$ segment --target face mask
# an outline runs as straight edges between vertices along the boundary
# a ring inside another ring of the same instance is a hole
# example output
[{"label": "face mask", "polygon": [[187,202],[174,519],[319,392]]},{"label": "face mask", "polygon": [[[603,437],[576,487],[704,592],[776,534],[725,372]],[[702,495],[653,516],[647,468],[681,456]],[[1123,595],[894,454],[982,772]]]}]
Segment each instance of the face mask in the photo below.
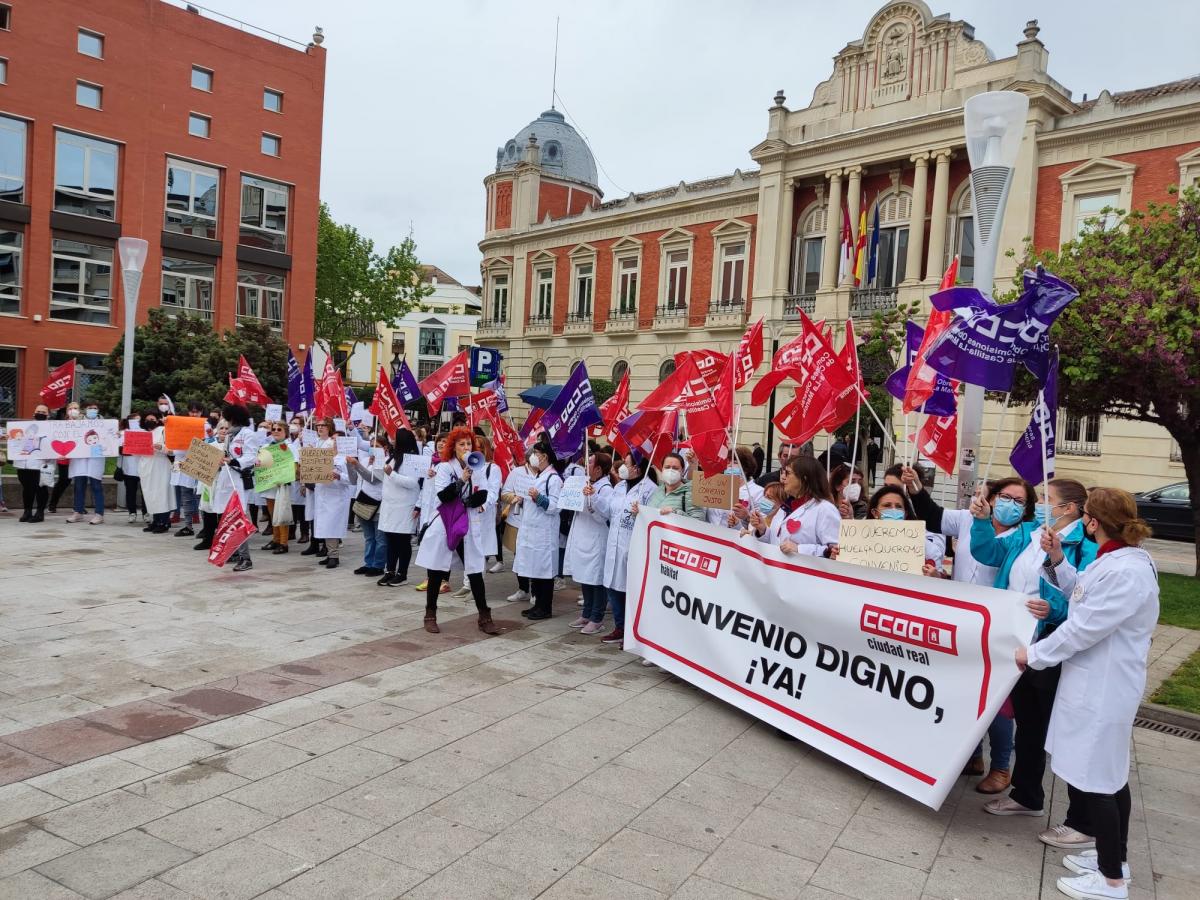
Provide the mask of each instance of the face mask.
[{"label": "face mask", "polygon": [[679,470],[673,469],[667,469],[662,471],[662,477],[665,484],[672,486],[679,484],[682,479],[682,474]]},{"label": "face mask", "polygon": [[618,477],[623,480],[628,480],[630,477],[630,471],[627,465],[624,464],[619,467],[618,472]]},{"label": "face mask", "polygon": [[1052,529],[1058,518],[1058,517],[1049,518],[1049,511],[1053,508],[1046,504],[1038,504],[1035,508],[1035,521],[1040,526],[1048,526]]},{"label": "face mask", "polygon": [[536,470],[541,468],[543,460],[540,454],[535,453],[528,456],[528,466],[531,468]]},{"label": "face mask", "polygon": [[905,511],[902,509],[888,508],[890,509],[884,509],[879,512],[879,518],[883,520],[900,521],[905,520]]},{"label": "face mask", "polygon": [[211,427],[216,428],[219,422],[219,417],[213,416],[209,416],[208,421]]},{"label": "face mask", "polygon": [[165,404],[158,404],[158,408],[161,413],[168,413],[170,409],[169,405]]},{"label": "face mask", "polygon": [[761,515],[766,516],[771,514],[775,508],[775,504],[770,499],[763,497],[758,500],[756,504],[757,509]]},{"label": "face mask", "polygon": [[79,409],[68,409],[67,414],[68,418],[72,419],[76,419],[80,417]]},{"label": "face mask", "polygon": [[97,419],[99,414],[97,409],[91,408],[86,410],[86,419]]},{"label": "face mask", "polygon": [[995,519],[1006,527],[1011,527],[1020,522],[1024,514],[1024,504],[1018,502],[1009,498],[1000,498],[995,505],[994,512]]},{"label": "face mask", "polygon": [[48,419],[48,413],[34,413],[34,419],[39,421]]},{"label": "face mask", "polygon": [[851,483],[844,488],[843,492],[843,496],[846,501],[851,503],[856,502],[861,498],[861,485],[856,483]]},{"label": "face mask", "polygon": [[153,419],[146,419],[145,424],[146,428],[150,429],[154,429],[157,425],[157,421]]},{"label": "face mask", "polygon": [[295,435],[299,433],[301,429],[299,425],[294,424],[289,426],[289,430],[290,434]]}]

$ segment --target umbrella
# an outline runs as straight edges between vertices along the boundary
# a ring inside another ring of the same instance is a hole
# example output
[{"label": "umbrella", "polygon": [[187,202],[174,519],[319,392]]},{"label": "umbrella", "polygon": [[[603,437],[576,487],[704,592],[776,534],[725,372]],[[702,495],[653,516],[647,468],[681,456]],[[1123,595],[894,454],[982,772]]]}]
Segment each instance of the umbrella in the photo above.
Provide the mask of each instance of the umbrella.
[{"label": "umbrella", "polygon": [[545,409],[550,407],[562,389],[562,385],[543,384],[528,389],[519,394],[521,400],[530,406]]}]

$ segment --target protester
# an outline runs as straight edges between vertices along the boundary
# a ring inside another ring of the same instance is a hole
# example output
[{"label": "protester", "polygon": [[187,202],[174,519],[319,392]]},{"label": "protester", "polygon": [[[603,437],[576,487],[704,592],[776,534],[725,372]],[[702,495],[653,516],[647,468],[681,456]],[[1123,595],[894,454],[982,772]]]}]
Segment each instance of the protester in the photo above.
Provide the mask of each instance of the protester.
[{"label": "protester", "polygon": [[534,600],[533,608],[522,611],[522,615],[532,620],[546,619],[552,616],[552,602],[558,570],[560,525],[558,501],[564,481],[553,466],[556,460],[547,440],[543,438],[527,455],[527,466],[534,475],[533,483],[528,489],[513,564],[514,573],[528,580]]},{"label": "protester", "polygon": [[[519,531],[522,521],[522,515],[525,496],[520,490],[520,485],[529,480],[533,476],[526,458],[521,465],[515,465],[505,481],[501,493],[501,516],[505,521],[507,526],[514,530],[513,547],[519,540]],[[518,590],[506,598],[508,602],[523,602],[531,599],[530,586],[527,578],[518,575]]]},{"label": "protester", "polygon": [[[348,519],[352,496],[352,488],[345,458],[336,455],[333,461],[333,481],[316,483],[313,492],[313,538],[320,541],[320,548],[316,554],[322,558],[319,564],[331,570],[340,566],[340,548],[348,528]],[[320,447],[335,447],[334,426],[331,418],[325,418],[316,424]]]},{"label": "protester", "polygon": [[[303,486],[303,493],[305,500],[305,518],[309,523],[312,539],[309,546],[299,555],[313,555],[323,560],[327,557],[327,550],[326,543],[317,532],[315,519],[318,505],[315,484],[308,484]],[[336,445],[333,435],[333,427],[332,418],[323,417],[315,420],[313,424],[317,437],[316,448],[330,448]]]},{"label": "protester", "polygon": [[385,571],[376,584],[383,586],[401,586],[406,584],[412,553],[411,541],[419,520],[420,480],[401,473],[399,469],[407,456],[419,456],[420,452],[413,432],[402,428],[397,430],[391,454],[383,466],[382,493],[378,527],[386,545]]},{"label": "protester", "polygon": [[[289,499],[292,515],[292,523],[288,532],[289,539],[294,539],[301,544],[309,543],[310,537],[311,523],[305,514],[305,505],[304,486],[298,476],[289,486]],[[288,426],[288,445],[298,469],[300,463],[304,425],[303,417],[294,414]]]},{"label": "protester", "polygon": [[614,620],[614,629],[601,639],[604,643],[623,643],[627,579],[626,574],[630,541],[641,506],[647,503],[657,487],[654,476],[648,473],[641,456],[630,453],[624,457],[618,471],[619,482],[610,494],[607,512],[610,525],[606,549],[603,575]]},{"label": "protester", "polygon": [[765,459],[765,453],[759,441],[753,442],[751,451],[755,464],[752,470],[746,468],[745,473],[747,479],[752,479],[757,478],[763,474]]},{"label": "protester", "polygon": [[[197,518],[198,505],[197,480],[180,471],[180,466],[187,456],[187,450],[176,450],[173,454],[174,458],[171,482],[174,487],[177,506],[183,526],[175,533],[175,537],[189,537],[194,535],[193,525]],[[202,418],[202,411],[199,405],[194,402],[189,405],[188,418]]]},{"label": "protester", "polygon": [[760,487],[764,487],[768,484],[780,481],[782,473],[792,459],[802,455],[801,445],[791,441],[783,440],[780,445],[778,453],[778,467],[774,470],[761,475],[756,482]]},{"label": "protester", "polygon": [[[137,509],[140,501],[143,517],[145,517],[145,503],[139,496],[140,486],[141,456],[124,454],[123,449],[120,461],[123,476],[122,480],[125,506],[129,514],[129,524],[135,524],[137,517]],[[132,412],[124,421],[120,437],[120,447],[124,448],[126,431],[141,431],[141,416]]]},{"label": "protester", "polygon": [[[266,504],[272,539],[262,547],[262,551],[270,551],[274,556],[289,553],[289,538],[293,520],[292,516],[291,491],[294,482],[281,484],[271,490],[266,499]],[[258,461],[259,465],[270,465],[272,460],[268,447],[287,447],[289,440],[288,426],[282,421],[272,421],[267,423],[270,437],[268,445],[259,452]]]},{"label": "protester", "polygon": [[[212,486],[212,505],[219,519],[232,497],[236,497],[244,512],[246,508],[247,480],[252,478],[257,456],[252,447],[252,432],[249,414],[245,406],[231,403],[223,406],[223,420],[229,424],[223,446],[225,455],[222,461],[222,470],[216,477]],[[239,572],[253,568],[248,540],[241,543],[229,558],[236,560],[234,571]]]},{"label": "protester", "polygon": [[[470,510],[470,522],[473,530],[477,531],[479,543],[485,556],[485,568],[489,560],[493,560],[499,552],[499,540],[496,527],[497,517],[497,509],[501,488],[501,473],[499,467],[492,462],[492,444],[486,437],[476,434],[474,438],[476,451],[482,455],[484,460],[483,473],[488,493],[488,501],[483,507]],[[463,584],[451,595],[458,598],[465,598],[471,595],[469,581],[464,575]],[[484,569],[490,573],[496,566]]]},{"label": "protester", "polygon": [[659,485],[646,503],[649,508],[658,509],[664,515],[677,512],[694,519],[707,520],[707,510],[694,504],[691,498],[692,481],[684,479],[685,458],[679,453],[669,452],[664,458],[659,470]]},{"label": "protester", "polygon": [[156,414],[148,413],[144,419],[145,428],[151,432],[153,453],[139,461],[139,470],[142,493],[151,522],[142,530],[154,534],[166,533],[170,528],[170,515],[173,499],[171,480],[173,468],[171,457],[165,446],[165,428]]},{"label": "protester", "polygon": [[840,514],[843,519],[866,519],[868,512],[868,506],[862,495],[862,473],[856,468],[851,468],[849,464],[844,462],[837,465],[830,474],[830,487]]},{"label": "protester", "polygon": [[589,459],[588,483],[583,487],[584,507],[573,519],[566,550],[564,570],[582,589],[584,604],[579,617],[571,623],[571,627],[580,629],[580,633],[590,635],[600,633],[608,602],[608,596],[604,584],[604,560],[609,531],[608,510],[612,487],[608,475],[612,465],[612,458],[607,452],[594,452]]},{"label": "protester", "polygon": [[706,520],[717,527],[740,528],[748,521],[750,510],[756,507],[763,496],[765,489],[759,486],[752,480],[756,464],[756,460],[750,448],[740,445],[735,451],[740,473],[744,473],[745,479],[738,492],[738,496],[731,509],[707,509]]},{"label": "protester", "polygon": [[358,492],[352,505],[352,510],[360,524],[364,539],[364,550],[363,565],[354,570],[354,574],[372,577],[384,575],[387,559],[386,538],[380,533],[378,520],[383,493],[383,466],[392,449],[385,434],[376,434],[370,441],[366,451],[371,465],[364,465],[358,457],[347,457],[346,464],[358,478]]},{"label": "protester", "polygon": [[800,554],[836,558],[841,518],[835,505],[824,470],[813,457],[793,457],[783,472],[781,483],[787,495],[793,502],[793,509],[785,516],[776,516],[769,524],[757,509],[750,515],[750,525],[761,541],[777,545],[784,554]]},{"label": "protester", "polygon": [[1095,851],[1066,856],[1064,865],[1079,875],[1058,879],[1058,889],[1071,897],[1122,900],[1128,896],[1129,872],[1127,846],[1131,801],[1128,779],[1132,727],[1145,687],[1147,658],[1159,614],[1159,586],[1154,562],[1140,544],[1151,534],[1148,524],[1138,517],[1134,497],[1121,489],[1097,488],[1087,497],[1083,511],[1083,528],[1099,548],[1094,562],[1081,572],[1072,564],[1064,548],[1061,531],[1046,528],[1039,543],[1063,595],[1071,597],[1069,617],[1054,632],[1015,652],[1018,669],[1043,671],[1063,665],[1046,740],[1052,771],[1066,782],[1073,806],[1083,807],[1095,841]]},{"label": "protester", "polygon": [[[33,458],[15,460],[13,464],[16,469],[22,493],[22,502],[23,512],[18,522],[35,523],[44,521],[44,515],[48,500],[49,490],[43,483],[43,469],[49,470],[47,461]],[[49,419],[49,408],[40,402],[35,408],[33,417],[35,421],[45,421]]]},{"label": "protester", "polygon": [[[68,473],[74,484],[74,513],[65,520],[69,523],[82,521],[85,517],[86,494],[90,487],[92,493],[94,514],[89,521],[90,526],[103,524],[105,510],[102,478],[105,470],[105,458],[101,455],[92,455],[87,457],[69,459]],[[100,417],[98,404],[89,401],[85,407],[85,419],[96,420]],[[85,434],[84,443],[88,442],[89,436],[95,436],[96,432],[90,431]]]},{"label": "protester", "polygon": [[[199,508],[202,522],[202,529],[198,536],[200,540],[193,546],[194,550],[209,550],[211,546],[221,514],[213,507],[213,498],[214,486],[203,486]],[[206,443],[215,444],[223,448],[229,436],[230,428],[229,423],[219,419],[211,437],[206,438]],[[217,475],[217,481],[225,477],[223,468]]]},{"label": "protester", "polygon": [[[60,500],[67,487],[73,484],[69,473],[69,459],[59,458],[56,462],[56,480],[51,490],[48,505],[48,511],[52,514],[56,514]],[[59,417],[73,420],[81,418],[80,404],[71,400],[59,414]]]}]

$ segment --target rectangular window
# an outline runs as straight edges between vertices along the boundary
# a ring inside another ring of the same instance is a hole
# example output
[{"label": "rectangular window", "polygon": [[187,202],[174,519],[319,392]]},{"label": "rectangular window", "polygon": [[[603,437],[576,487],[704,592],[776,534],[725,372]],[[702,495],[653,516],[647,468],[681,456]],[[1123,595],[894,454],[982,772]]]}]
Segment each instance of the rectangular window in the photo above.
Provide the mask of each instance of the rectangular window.
[{"label": "rectangular window", "polygon": [[623,314],[630,314],[636,312],[637,308],[639,261],[638,257],[627,257],[619,260],[618,265],[619,276],[618,289],[618,311]]},{"label": "rectangular window", "polygon": [[20,352],[17,348],[0,347],[0,418],[7,419],[15,417],[17,413],[17,393],[19,381],[19,366]]},{"label": "rectangular window", "polygon": [[168,159],[167,164],[164,230],[209,239],[217,239],[217,219],[220,179],[219,170],[192,163]]},{"label": "rectangular window", "polygon": [[[1075,203],[1073,234],[1077,236],[1082,234],[1089,228],[1104,230],[1115,227],[1121,219],[1115,211],[1120,199],[1118,191],[1075,196]],[[1103,212],[1106,208],[1112,208],[1107,213]]]},{"label": "rectangular window", "polygon": [[668,252],[667,259],[666,303],[668,308],[685,307],[687,302],[689,257],[691,253],[687,250],[677,250]]},{"label": "rectangular window", "polygon": [[215,265],[183,259],[164,257],[162,267],[161,301],[164,312],[171,316],[188,315],[212,322],[215,273]]},{"label": "rectangular window", "polygon": [[263,109],[278,113],[282,113],[283,93],[272,89],[264,89],[263,100]]},{"label": "rectangular window", "polygon": [[593,271],[594,267],[592,263],[576,264],[575,271],[575,311],[577,315],[582,316],[590,315],[592,311],[593,279]]},{"label": "rectangular window", "polygon": [[0,230],[0,313],[13,314],[21,314],[21,270],[23,239],[23,232],[19,231]]},{"label": "rectangular window", "polygon": [[238,322],[262,322],[275,330],[281,330],[283,325],[284,299],[284,277],[280,275],[238,269]]},{"label": "rectangular window", "polygon": [[203,138],[209,138],[211,129],[211,121],[210,117],[196,113],[190,113],[188,119],[188,133],[192,136]]},{"label": "rectangular window", "polygon": [[435,356],[440,359],[444,358],[445,340],[445,330],[440,328],[429,328],[421,327],[419,331],[419,340],[418,351],[420,356]]},{"label": "rectangular window", "polygon": [[975,238],[973,220],[973,216],[963,216],[958,218],[956,247],[959,258],[959,266],[957,276],[957,282],[961,284],[971,284],[973,280],[975,249],[974,244]]},{"label": "rectangular window", "polygon": [[536,286],[537,290],[535,314],[534,318],[544,320],[550,318],[553,310],[553,268],[544,268],[538,270],[536,274]]},{"label": "rectangular window", "polygon": [[26,175],[27,124],[21,120],[0,116],[0,199],[21,204],[24,200],[24,190]]},{"label": "rectangular window", "polygon": [[213,72],[205,68],[193,65],[191,71],[191,87],[206,92],[211,92],[213,87]]},{"label": "rectangular window", "polygon": [[8,4],[0,4],[0,30],[11,30],[11,6]]},{"label": "rectangular window", "polygon": [[242,179],[240,228],[239,243],[246,245],[279,252],[287,252],[287,227],[289,190],[287,186],[243,174]]},{"label": "rectangular window", "polygon": [[802,245],[802,266],[798,293],[807,294],[814,294],[819,289],[824,243],[824,237],[806,238]]},{"label": "rectangular window", "polygon": [[8,59],[0,57],[0,85],[7,83]]},{"label": "rectangular window", "polygon": [[417,378],[420,381],[430,376],[442,365],[444,361],[439,359],[418,359],[418,365]]},{"label": "rectangular window", "polygon": [[99,354],[82,353],[71,351],[47,351],[46,373],[74,359],[76,363],[76,373],[75,382],[69,400],[79,401],[84,397],[91,384],[106,373],[104,365],[105,357]]},{"label": "rectangular window", "polygon": [[59,130],[56,134],[55,185],[55,210],[112,221],[116,220],[116,194],[119,148],[116,144]]},{"label": "rectangular window", "polygon": [[1066,410],[1060,410],[1056,439],[1055,452],[1059,454],[1079,456],[1099,456],[1101,452],[1100,447],[1100,415],[1075,415]]},{"label": "rectangular window", "polygon": [[890,288],[897,286],[905,278],[908,238],[908,227],[880,229],[876,261],[876,277],[873,285],[863,285],[867,287]]},{"label": "rectangular window", "polygon": [[507,275],[498,275],[493,277],[492,302],[492,320],[496,322],[508,322],[508,301],[509,287]]},{"label": "rectangular window", "polygon": [[744,292],[743,288],[746,260],[746,244],[743,240],[735,243],[726,244],[721,247],[721,275],[719,301],[723,304],[740,304],[744,299]]},{"label": "rectangular window", "polygon": [[76,103],[81,106],[99,110],[102,105],[102,87],[87,82],[77,81],[76,88]]},{"label": "rectangular window", "polygon": [[83,29],[79,29],[77,40],[77,48],[79,53],[100,59],[103,59],[104,39],[103,35]]},{"label": "rectangular window", "polygon": [[281,137],[267,133],[263,133],[261,139],[261,152],[265,155],[277,157],[281,155]]},{"label": "rectangular window", "polygon": [[52,290],[49,316],[53,319],[108,325],[111,321],[113,286],[113,248],[69,239],[55,238],[52,242]]}]

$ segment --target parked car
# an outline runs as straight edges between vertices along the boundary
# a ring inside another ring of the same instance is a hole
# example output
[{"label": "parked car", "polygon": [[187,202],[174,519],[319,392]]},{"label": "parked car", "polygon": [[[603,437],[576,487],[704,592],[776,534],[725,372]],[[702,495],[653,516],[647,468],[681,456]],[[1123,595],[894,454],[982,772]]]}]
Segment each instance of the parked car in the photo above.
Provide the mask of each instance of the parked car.
[{"label": "parked car", "polygon": [[1149,523],[1156,537],[1195,541],[1195,531],[1188,482],[1177,482],[1156,489],[1135,494],[1139,515]]}]

